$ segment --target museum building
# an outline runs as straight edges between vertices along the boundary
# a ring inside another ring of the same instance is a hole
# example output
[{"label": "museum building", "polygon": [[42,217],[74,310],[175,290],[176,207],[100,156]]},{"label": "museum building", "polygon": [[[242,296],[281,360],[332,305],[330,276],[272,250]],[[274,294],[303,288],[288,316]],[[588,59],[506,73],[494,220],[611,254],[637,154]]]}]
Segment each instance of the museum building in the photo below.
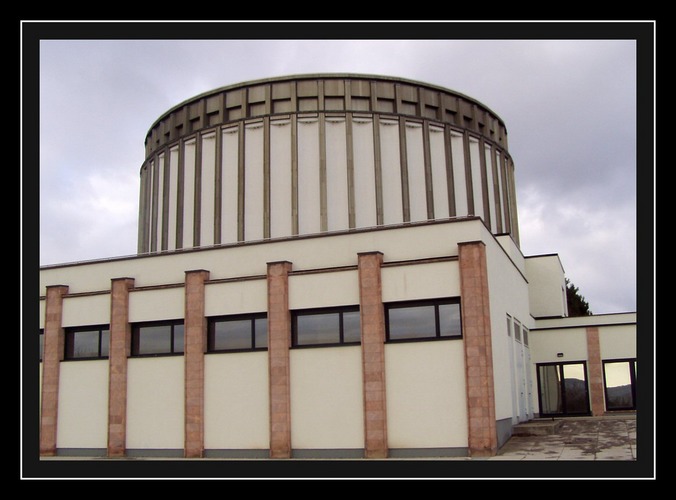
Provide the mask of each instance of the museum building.
[{"label": "museum building", "polygon": [[636,410],[636,313],[568,317],[564,269],[557,254],[524,256],[520,250],[514,167],[504,122],[481,102],[448,89],[400,78],[349,74],[317,74],[274,78],[227,86],[192,98],[167,111],[151,126],[145,140],[145,161],[141,166],[137,255],[48,266],[40,268],[40,453],[44,456],[295,458],[477,457],[495,455],[517,424],[539,417],[601,414]]}]

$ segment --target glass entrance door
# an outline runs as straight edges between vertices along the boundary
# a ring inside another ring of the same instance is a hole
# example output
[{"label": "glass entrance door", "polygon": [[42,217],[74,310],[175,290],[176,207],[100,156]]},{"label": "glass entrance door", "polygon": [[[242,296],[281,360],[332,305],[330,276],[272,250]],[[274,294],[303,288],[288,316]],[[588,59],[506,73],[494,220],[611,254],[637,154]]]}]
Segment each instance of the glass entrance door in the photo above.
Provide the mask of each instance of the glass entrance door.
[{"label": "glass entrance door", "polygon": [[586,363],[582,362],[572,363],[555,363],[539,364],[537,367],[540,416],[551,416],[582,415],[590,413],[589,394],[586,373]]}]

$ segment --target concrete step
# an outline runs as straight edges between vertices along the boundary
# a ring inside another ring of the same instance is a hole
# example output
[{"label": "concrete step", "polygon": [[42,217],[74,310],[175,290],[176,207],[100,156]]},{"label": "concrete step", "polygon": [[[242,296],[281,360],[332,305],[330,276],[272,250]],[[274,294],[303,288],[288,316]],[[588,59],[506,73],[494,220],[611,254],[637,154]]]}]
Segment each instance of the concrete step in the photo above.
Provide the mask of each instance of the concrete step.
[{"label": "concrete step", "polygon": [[521,423],[513,427],[512,434],[514,436],[542,436],[556,433],[562,425],[562,420],[543,419],[541,420],[533,420]]}]

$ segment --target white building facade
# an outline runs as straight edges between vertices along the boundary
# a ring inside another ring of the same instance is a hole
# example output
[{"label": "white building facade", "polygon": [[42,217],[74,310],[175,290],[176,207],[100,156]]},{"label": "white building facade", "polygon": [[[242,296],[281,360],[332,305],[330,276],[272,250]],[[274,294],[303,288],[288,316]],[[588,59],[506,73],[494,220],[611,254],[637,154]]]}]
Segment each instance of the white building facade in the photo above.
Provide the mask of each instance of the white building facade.
[{"label": "white building facade", "polygon": [[524,257],[520,250],[512,158],[508,153],[506,127],[493,111],[467,96],[418,82],[377,76],[332,74],[285,77],[225,87],[184,102],[163,115],[149,130],[141,173],[138,255],[41,268],[41,455],[144,456],[250,458],[366,458],[494,455],[511,435],[513,425],[541,416],[589,415],[636,409],[636,314],[567,318],[564,269],[556,255]]}]

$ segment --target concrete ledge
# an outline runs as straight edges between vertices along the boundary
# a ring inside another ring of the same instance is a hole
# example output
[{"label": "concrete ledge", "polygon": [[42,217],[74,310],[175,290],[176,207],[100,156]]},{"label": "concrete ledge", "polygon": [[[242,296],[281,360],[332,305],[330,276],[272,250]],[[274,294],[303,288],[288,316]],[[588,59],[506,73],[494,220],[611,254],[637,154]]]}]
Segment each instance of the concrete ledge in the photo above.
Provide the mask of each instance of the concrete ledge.
[{"label": "concrete ledge", "polygon": [[554,434],[559,430],[562,424],[562,420],[535,420],[519,424],[513,427],[512,436],[540,436]]}]

